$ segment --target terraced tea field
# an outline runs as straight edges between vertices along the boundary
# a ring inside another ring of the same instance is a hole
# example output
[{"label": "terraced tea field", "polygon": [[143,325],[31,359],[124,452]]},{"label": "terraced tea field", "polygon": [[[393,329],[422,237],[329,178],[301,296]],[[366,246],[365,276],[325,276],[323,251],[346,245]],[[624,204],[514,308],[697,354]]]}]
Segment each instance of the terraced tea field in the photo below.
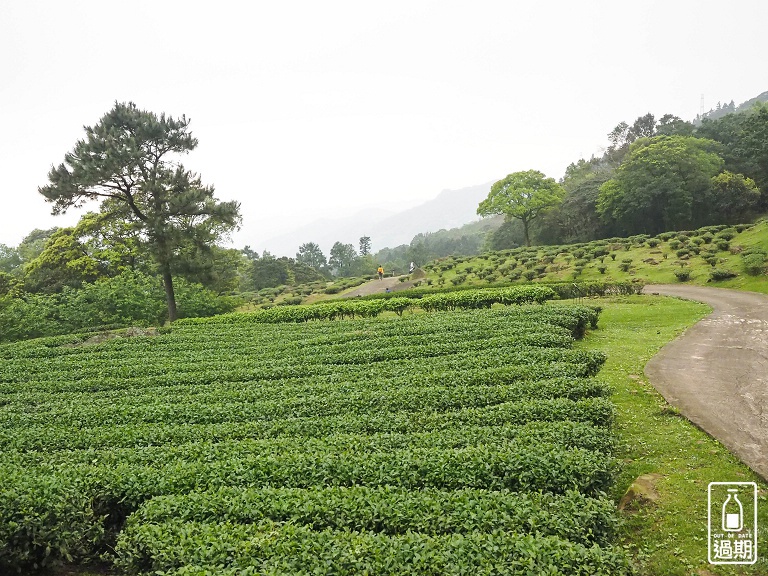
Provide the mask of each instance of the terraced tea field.
[{"label": "terraced tea field", "polygon": [[27,573],[39,566],[81,565],[105,559],[125,574],[628,574],[623,550],[612,545],[617,521],[613,503],[603,495],[611,487],[616,466],[611,457],[614,410],[607,386],[594,378],[605,359],[600,353],[573,349],[572,344],[598,317],[590,307],[542,305],[433,312],[376,318],[267,324],[244,314],[178,324],[161,336],[117,339],[85,346],[74,335],[0,346],[0,573]]}]

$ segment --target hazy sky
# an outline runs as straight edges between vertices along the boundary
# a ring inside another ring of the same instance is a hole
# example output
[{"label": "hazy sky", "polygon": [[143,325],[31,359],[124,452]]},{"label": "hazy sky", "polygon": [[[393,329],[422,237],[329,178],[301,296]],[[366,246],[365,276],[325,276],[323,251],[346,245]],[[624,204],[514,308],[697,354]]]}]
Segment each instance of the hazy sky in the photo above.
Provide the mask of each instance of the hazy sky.
[{"label": "hazy sky", "polygon": [[188,117],[201,145],[184,160],[185,167],[201,173],[204,183],[213,184],[220,200],[239,199],[245,224],[233,241],[260,249],[264,239],[324,215],[347,215],[370,205],[410,206],[437,195],[439,191],[490,182],[516,170],[538,169],[559,179],[570,162],[597,153],[607,144],[606,134],[619,122],[650,112],[692,119],[700,110],[702,93],[708,110],[719,100],[741,102],[768,89],[765,61],[768,1],[563,1],[557,2],[467,1],[404,1],[198,2],[190,1],[114,2],[1,0],[0,5],[0,243],[16,245],[31,229],[73,224],[77,215],[54,217],[38,192],[52,163],[58,164],[83,134],[83,125],[93,125],[118,101],[134,101],[140,108]]}]

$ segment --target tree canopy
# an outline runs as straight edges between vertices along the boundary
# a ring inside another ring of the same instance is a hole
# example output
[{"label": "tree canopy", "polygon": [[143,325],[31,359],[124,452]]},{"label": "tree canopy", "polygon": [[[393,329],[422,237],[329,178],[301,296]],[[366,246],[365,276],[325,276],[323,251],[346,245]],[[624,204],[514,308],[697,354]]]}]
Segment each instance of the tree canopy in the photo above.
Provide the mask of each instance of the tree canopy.
[{"label": "tree canopy", "polygon": [[353,266],[358,256],[352,244],[346,244],[336,241],[330,251],[330,257],[328,261],[329,266],[337,271],[337,275],[341,276],[350,274]]},{"label": "tree canopy", "polygon": [[301,245],[296,255],[296,261],[319,271],[323,269],[327,264],[327,260],[318,244],[312,242],[308,242]]},{"label": "tree canopy", "polygon": [[561,203],[565,195],[565,190],[554,179],[545,177],[544,173],[534,170],[511,173],[505,178],[494,183],[488,197],[480,203],[476,213],[482,216],[502,214],[509,218],[519,219],[523,225],[526,245],[531,245],[529,230],[530,222],[537,218],[542,212],[553,208]]},{"label": "tree canopy", "polygon": [[163,279],[166,294],[169,321],[176,320],[177,314],[172,275],[174,264],[180,260],[183,247],[193,245],[203,249],[240,223],[238,202],[219,202],[214,196],[214,187],[203,185],[198,175],[185,169],[177,157],[192,150],[199,144],[188,130],[189,121],[184,115],[180,119],[139,109],[130,103],[117,103],[94,127],[85,127],[86,137],[77,141],[72,151],[65,155],[64,163],[52,168],[48,174],[49,184],[39,188],[39,192],[53,205],[53,213],[57,214],[94,200],[101,200],[101,214],[111,219],[136,224],[149,248]]},{"label": "tree canopy", "polygon": [[601,186],[596,209],[603,217],[616,223],[622,233],[632,234],[641,233],[653,234],[672,229],[684,229],[706,223],[709,209],[707,203],[711,187],[711,178],[720,172],[723,166],[723,160],[717,153],[718,145],[710,140],[681,136],[659,136],[651,138],[641,138],[632,144],[627,158],[616,171],[614,177]]}]

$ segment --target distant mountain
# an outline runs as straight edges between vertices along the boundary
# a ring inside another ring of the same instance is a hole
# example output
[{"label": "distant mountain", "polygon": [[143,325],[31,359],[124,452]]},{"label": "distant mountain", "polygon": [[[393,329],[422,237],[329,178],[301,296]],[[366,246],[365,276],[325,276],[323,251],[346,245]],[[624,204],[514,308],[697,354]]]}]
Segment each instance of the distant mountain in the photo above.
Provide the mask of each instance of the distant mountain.
[{"label": "distant mountain", "polygon": [[397,213],[370,209],[359,212],[349,218],[331,219],[322,219],[257,244],[274,255],[294,257],[300,245],[306,242],[316,242],[327,256],[333,244],[337,241],[353,244],[357,250],[359,237],[370,236],[374,253],[384,248],[410,243],[415,235],[458,227],[479,219],[476,213],[478,204],[487,197],[492,183],[454,190],[444,190],[434,199],[412,208]]}]

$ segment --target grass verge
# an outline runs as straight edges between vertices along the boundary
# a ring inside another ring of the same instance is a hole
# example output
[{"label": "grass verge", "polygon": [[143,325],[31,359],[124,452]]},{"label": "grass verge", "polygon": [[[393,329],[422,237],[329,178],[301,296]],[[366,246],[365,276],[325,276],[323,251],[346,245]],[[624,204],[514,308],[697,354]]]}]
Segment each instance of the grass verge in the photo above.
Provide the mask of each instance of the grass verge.
[{"label": "grass verge", "polygon": [[[624,463],[612,497],[618,502],[635,479],[642,474],[659,474],[655,483],[658,500],[641,502],[633,512],[625,512],[621,541],[634,558],[640,575],[695,575],[699,576],[743,574],[768,575],[768,487],[722,445],[685,419],[652,388],[643,372],[646,362],[663,346],[709,312],[710,308],[704,304],[657,296],[632,296],[584,302],[603,306],[599,329],[591,332],[577,347],[604,351],[609,357],[600,375],[614,386],[614,402],[618,407],[617,429],[620,441],[616,457]],[[714,481],[757,481],[759,490],[758,515],[758,562],[751,566],[715,566],[707,563],[707,485]]]}]

